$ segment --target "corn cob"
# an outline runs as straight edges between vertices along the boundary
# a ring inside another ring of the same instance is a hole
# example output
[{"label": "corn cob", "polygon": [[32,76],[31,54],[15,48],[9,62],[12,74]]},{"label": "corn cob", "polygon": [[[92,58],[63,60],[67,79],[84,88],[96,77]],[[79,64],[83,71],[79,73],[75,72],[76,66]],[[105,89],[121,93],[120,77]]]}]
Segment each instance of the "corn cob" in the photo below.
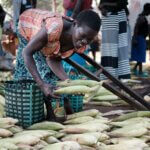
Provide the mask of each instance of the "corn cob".
[{"label": "corn cob", "polygon": [[120,122],[110,122],[111,125],[121,127],[131,125],[140,123],[147,124],[147,123],[150,124],[150,118],[142,117],[138,117],[134,118],[128,119],[127,120]]},{"label": "corn cob", "polygon": [[81,145],[81,149],[84,150],[95,150],[95,148],[83,145]]},{"label": "corn cob", "polygon": [[57,130],[55,131],[63,129],[64,127],[62,124],[54,122],[46,121],[43,122],[34,124],[27,129],[38,130],[36,129],[44,130]]},{"label": "corn cob", "polygon": [[140,117],[150,117],[150,112],[148,111],[136,111],[138,112],[133,112],[119,116],[119,117],[113,119],[113,121],[123,121],[131,118]]},{"label": "corn cob", "polygon": [[75,141],[82,145],[90,146],[94,145],[98,142],[98,138],[95,137],[95,136],[88,134],[74,134],[70,135],[65,136],[67,137],[62,138],[62,141]]},{"label": "corn cob", "polygon": [[100,132],[105,131],[109,129],[109,126],[105,124],[98,122],[93,122],[91,121],[90,123],[86,122],[88,123],[84,123],[79,125],[72,125],[68,126],[63,130],[61,131],[63,132],[71,134],[78,134],[90,132]]},{"label": "corn cob", "polygon": [[17,126],[13,126],[7,129],[10,131],[14,134],[19,133],[17,132],[22,132],[23,130],[21,127]]},{"label": "corn cob", "polygon": [[8,130],[0,128],[0,137],[4,137],[3,138],[12,136],[14,134]]},{"label": "corn cob", "polygon": [[84,116],[82,117],[81,117],[73,119],[68,120],[63,123],[65,124],[79,124],[93,120],[94,120],[94,118],[89,116]]},{"label": "corn cob", "polygon": [[148,130],[146,128],[139,124],[134,125],[126,126],[125,126],[121,128],[115,130],[109,133],[110,136],[115,137],[139,137],[148,133]]},{"label": "corn cob", "polygon": [[95,100],[100,101],[114,101],[119,99],[118,96],[114,95],[105,95],[101,96],[93,97],[92,100],[94,100],[97,101]]},{"label": "corn cob", "polygon": [[41,139],[45,138],[49,136],[52,136],[54,133],[50,131],[44,130],[25,130],[27,131],[23,131],[15,134],[15,137],[18,137],[28,135],[34,136]]},{"label": "corn cob", "polygon": [[93,89],[83,85],[79,85],[81,86],[71,86],[60,88],[54,91],[55,94],[80,94],[78,95],[88,93],[94,91]]},{"label": "corn cob", "polygon": [[89,116],[94,117],[99,113],[99,111],[95,109],[89,109],[91,110],[86,110],[81,112],[75,113],[67,116],[67,120],[81,117],[85,116]]},{"label": "corn cob", "polygon": [[82,85],[90,87],[92,87],[101,83],[93,80],[66,80],[64,81],[57,82],[57,86],[64,87],[69,86]]},{"label": "corn cob", "polygon": [[46,138],[45,141],[49,144],[59,143],[60,141],[56,138],[52,136],[50,136]]},{"label": "corn cob", "polygon": [[72,141],[65,141],[67,142],[63,142],[52,144],[47,146],[42,150],[81,150],[81,149],[80,145],[76,142]]},{"label": "corn cob", "polygon": [[12,143],[8,142],[6,141],[8,140],[4,141],[6,140],[2,140],[2,143],[0,139],[0,141],[0,150],[18,150],[18,146]]}]

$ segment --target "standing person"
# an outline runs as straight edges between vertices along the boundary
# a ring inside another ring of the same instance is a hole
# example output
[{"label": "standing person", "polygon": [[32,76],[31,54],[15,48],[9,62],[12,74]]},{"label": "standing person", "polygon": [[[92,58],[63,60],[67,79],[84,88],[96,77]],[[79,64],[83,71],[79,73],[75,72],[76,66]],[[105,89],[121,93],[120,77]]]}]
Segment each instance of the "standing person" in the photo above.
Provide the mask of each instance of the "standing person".
[{"label": "standing person", "polygon": [[[99,7],[101,11],[102,15],[102,33],[101,52],[101,65],[110,73],[115,77],[119,79],[126,79],[130,78],[130,69],[128,51],[128,43],[127,24],[127,15],[128,13],[127,8],[127,4],[128,4],[127,0],[101,0]],[[105,75],[101,75],[101,80],[106,79]]]},{"label": "standing person", "polygon": [[6,52],[4,50],[3,52],[2,43],[2,37],[4,22],[6,14],[6,13],[1,5],[0,6],[0,69],[9,71],[13,70],[13,67],[10,61],[6,56]]},{"label": "standing person", "polygon": [[[63,59],[70,56],[74,53],[83,53],[87,44],[89,44],[95,37],[98,33],[100,28],[101,23],[100,18],[97,13],[90,10],[83,11],[79,13],[75,21],[70,19],[62,16],[56,13],[52,13],[48,11],[45,11],[37,9],[29,9],[23,13],[20,17],[18,26],[19,44],[14,77],[15,80],[30,79],[34,79],[44,93],[46,97],[53,98],[57,97],[53,93],[53,81],[57,80],[57,78],[64,80],[68,78],[62,66],[61,61]],[[55,116],[52,110],[51,101],[45,101],[47,108],[48,114],[52,114],[46,119],[55,120]]]},{"label": "standing person", "polygon": [[[149,17],[150,15],[150,3],[146,3],[144,6],[142,13],[140,14],[139,15],[136,22],[133,36],[133,44],[131,54],[131,61],[137,61],[137,62],[133,69],[134,74],[141,77],[148,77],[148,74],[145,72],[143,72],[142,63],[145,62],[146,58],[146,47],[147,49],[146,41],[146,37],[150,34],[148,22],[147,17]],[[139,67],[139,71],[138,72],[137,67]]]},{"label": "standing person", "polygon": [[63,6],[65,10],[65,15],[70,17],[71,15],[72,18],[76,18],[76,17],[79,13],[80,12],[83,10],[90,9],[92,8],[91,4],[92,6],[92,0],[63,0]]},{"label": "standing person", "polygon": [[14,27],[14,33],[16,33],[17,24],[19,19],[20,14],[21,14],[26,10],[32,8],[36,8],[36,6],[37,0],[13,0],[13,18],[14,24],[13,22],[14,26],[13,29]]}]

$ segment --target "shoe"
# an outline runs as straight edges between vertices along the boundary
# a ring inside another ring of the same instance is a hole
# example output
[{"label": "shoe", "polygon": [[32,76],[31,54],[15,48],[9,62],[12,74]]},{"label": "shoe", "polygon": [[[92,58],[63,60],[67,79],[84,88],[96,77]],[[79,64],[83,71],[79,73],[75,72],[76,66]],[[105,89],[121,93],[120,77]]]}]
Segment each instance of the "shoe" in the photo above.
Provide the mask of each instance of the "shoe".
[{"label": "shoe", "polygon": [[149,74],[146,72],[141,72],[143,73],[139,73],[138,76],[139,77],[143,77],[144,78],[149,77]]}]

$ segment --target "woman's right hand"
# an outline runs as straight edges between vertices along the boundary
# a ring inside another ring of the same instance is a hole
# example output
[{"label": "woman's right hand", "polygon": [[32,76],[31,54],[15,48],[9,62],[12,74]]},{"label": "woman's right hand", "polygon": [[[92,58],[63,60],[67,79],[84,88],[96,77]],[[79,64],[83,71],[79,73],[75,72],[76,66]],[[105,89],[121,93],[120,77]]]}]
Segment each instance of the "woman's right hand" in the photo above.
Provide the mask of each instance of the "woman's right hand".
[{"label": "woman's right hand", "polygon": [[60,97],[58,96],[53,93],[54,87],[49,84],[45,83],[41,86],[41,88],[46,97],[57,98],[57,99]]}]

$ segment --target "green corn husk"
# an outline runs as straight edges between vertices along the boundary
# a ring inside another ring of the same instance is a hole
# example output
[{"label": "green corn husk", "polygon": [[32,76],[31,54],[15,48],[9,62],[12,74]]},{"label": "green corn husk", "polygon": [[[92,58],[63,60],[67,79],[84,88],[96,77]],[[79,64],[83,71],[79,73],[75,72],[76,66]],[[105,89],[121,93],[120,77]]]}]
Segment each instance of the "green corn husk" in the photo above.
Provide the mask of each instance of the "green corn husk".
[{"label": "green corn husk", "polygon": [[67,116],[67,120],[73,119],[85,116],[89,116],[94,117],[99,113],[99,111],[95,109],[89,109],[91,110],[86,110],[81,112],[75,113]]},{"label": "green corn husk", "polygon": [[62,142],[53,144],[47,146],[42,150],[81,150],[81,149],[80,145],[76,142],[72,141],[64,141],[66,142]]},{"label": "green corn husk", "polygon": [[110,132],[109,135],[112,137],[139,137],[148,133],[148,129],[145,127],[141,125],[143,124],[134,124],[136,125],[132,125],[121,127],[123,128],[116,129]]},{"label": "green corn husk", "polygon": [[120,127],[132,125],[137,124],[141,123],[139,124],[144,124],[148,126],[149,124],[150,126],[150,118],[142,117],[135,117],[137,118],[126,119],[128,120],[117,122],[110,122],[111,125]]},{"label": "green corn husk", "polygon": [[54,135],[54,133],[48,130],[25,130],[27,131],[23,131],[15,134],[15,137],[26,136],[24,135],[29,135],[42,139],[47,137],[50,136]]},{"label": "green corn husk", "polygon": [[136,138],[128,138],[130,139],[125,139],[120,141],[118,144],[115,144],[111,145],[113,144],[109,145],[103,145],[99,147],[99,150],[142,150],[147,147],[149,146],[141,140]]},{"label": "green corn husk", "polygon": [[88,134],[72,134],[70,135],[65,136],[67,137],[62,138],[62,141],[73,141],[77,142],[82,145],[90,146],[94,145],[98,142],[98,138],[95,137],[95,136]]},{"label": "green corn husk", "polygon": [[114,95],[105,95],[101,96],[93,97],[92,100],[97,101],[114,101],[119,99],[118,96]]},{"label": "green corn husk", "polygon": [[142,117],[150,117],[150,112],[148,111],[135,111],[137,112],[133,112],[126,114],[125,114],[113,119],[112,121],[123,121],[131,118]]},{"label": "green corn husk", "polygon": [[64,87],[69,86],[82,85],[90,87],[97,86],[95,85],[101,84],[99,82],[92,80],[64,80],[66,81],[61,81],[57,82],[57,86]]},{"label": "green corn husk", "polygon": [[45,141],[49,144],[59,143],[60,141],[56,138],[52,136],[50,136],[46,138]]},{"label": "green corn husk", "polygon": [[55,131],[59,130],[64,129],[64,126],[62,124],[55,122],[45,121],[43,122],[34,124],[27,129],[35,130],[39,129],[40,130],[57,130]]},{"label": "green corn husk", "polygon": [[80,117],[73,119],[68,120],[63,123],[65,124],[79,124],[93,120],[94,120],[94,118],[89,116],[82,116],[84,117]]}]

